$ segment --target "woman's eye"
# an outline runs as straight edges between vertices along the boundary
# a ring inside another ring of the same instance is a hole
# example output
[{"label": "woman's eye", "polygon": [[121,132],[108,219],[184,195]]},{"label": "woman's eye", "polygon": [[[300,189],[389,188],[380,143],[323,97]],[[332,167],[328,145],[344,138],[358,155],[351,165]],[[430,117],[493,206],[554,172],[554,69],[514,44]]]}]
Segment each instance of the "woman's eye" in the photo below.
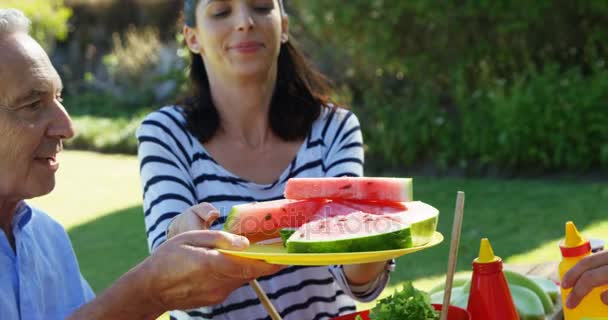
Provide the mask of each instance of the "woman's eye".
[{"label": "woman's eye", "polygon": [[227,16],[230,12],[229,10],[221,10],[223,11],[218,11],[213,13],[212,16],[215,17],[223,17]]},{"label": "woman's eye", "polygon": [[263,13],[267,13],[271,11],[272,11],[273,7],[271,6],[258,6],[254,8],[255,11]]}]

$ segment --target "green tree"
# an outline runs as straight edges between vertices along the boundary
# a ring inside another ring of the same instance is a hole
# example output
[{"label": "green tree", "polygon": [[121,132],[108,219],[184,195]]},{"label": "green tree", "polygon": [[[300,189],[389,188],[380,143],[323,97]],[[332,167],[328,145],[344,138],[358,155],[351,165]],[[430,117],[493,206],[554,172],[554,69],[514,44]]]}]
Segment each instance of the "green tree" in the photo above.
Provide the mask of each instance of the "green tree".
[{"label": "green tree", "polygon": [[382,0],[307,0],[289,2],[293,12],[294,32],[302,34],[308,52],[324,71],[349,91],[352,105],[362,120],[370,162],[381,168],[392,165],[400,169],[433,163],[444,168],[480,169],[548,170],[608,168],[608,132],[605,87],[608,76],[606,65],[608,54],[608,1],[513,0],[439,1],[415,0],[400,1]]}]

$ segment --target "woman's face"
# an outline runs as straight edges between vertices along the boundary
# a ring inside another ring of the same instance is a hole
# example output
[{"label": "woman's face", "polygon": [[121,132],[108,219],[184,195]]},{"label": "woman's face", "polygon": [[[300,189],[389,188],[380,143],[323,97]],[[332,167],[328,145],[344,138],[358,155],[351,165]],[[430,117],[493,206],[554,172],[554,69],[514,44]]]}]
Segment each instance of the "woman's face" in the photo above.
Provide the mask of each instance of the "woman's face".
[{"label": "woman's face", "polygon": [[190,50],[201,55],[210,78],[229,78],[262,75],[276,68],[281,42],[286,40],[288,19],[282,14],[277,0],[200,0],[196,8],[196,26],[191,28],[186,26],[184,30],[185,37]]}]

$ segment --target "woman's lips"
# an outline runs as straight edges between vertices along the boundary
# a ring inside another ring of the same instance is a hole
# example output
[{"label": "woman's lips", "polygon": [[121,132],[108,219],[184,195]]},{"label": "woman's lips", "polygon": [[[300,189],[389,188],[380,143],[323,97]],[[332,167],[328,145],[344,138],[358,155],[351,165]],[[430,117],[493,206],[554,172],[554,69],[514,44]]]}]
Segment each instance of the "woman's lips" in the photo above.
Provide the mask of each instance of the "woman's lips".
[{"label": "woman's lips", "polygon": [[247,42],[242,42],[236,44],[236,45],[229,47],[232,49],[242,53],[251,53],[256,52],[264,47],[263,43],[251,41],[245,41]]}]

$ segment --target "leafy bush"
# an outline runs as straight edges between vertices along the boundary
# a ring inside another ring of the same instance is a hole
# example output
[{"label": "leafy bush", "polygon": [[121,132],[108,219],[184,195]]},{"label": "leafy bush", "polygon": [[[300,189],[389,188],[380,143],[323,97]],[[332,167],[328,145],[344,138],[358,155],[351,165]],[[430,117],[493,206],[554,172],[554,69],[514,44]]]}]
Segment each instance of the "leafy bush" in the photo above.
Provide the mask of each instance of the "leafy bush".
[{"label": "leafy bush", "polygon": [[142,120],[143,116],[134,117],[130,119],[126,118],[110,118],[86,116],[73,117],[76,134],[74,138],[66,141],[66,148],[72,149],[89,150],[93,150],[106,153],[115,153],[136,154],[137,150],[137,142],[135,136],[135,131]]},{"label": "leafy bush", "polygon": [[31,0],[27,1],[19,0],[2,0],[2,8],[15,8],[21,10],[32,21],[31,34],[45,49],[49,50],[54,47],[55,40],[64,40],[68,32],[68,20],[72,14],[72,10],[64,5],[64,0]]},{"label": "leafy bush", "polygon": [[297,25],[293,30],[311,39],[306,42],[313,59],[332,77],[349,88],[353,106],[360,116],[372,166],[408,168],[432,165],[442,169],[455,168],[478,174],[489,168],[517,170],[552,170],[600,168],[608,169],[606,158],[608,147],[605,95],[607,72],[603,66],[608,55],[608,3],[595,1],[587,2],[533,1],[518,0],[512,1],[361,1],[318,0],[291,2]]},{"label": "leafy bush", "polygon": [[[608,145],[608,71],[600,64],[593,73],[585,76],[579,68],[572,68],[562,72],[557,65],[548,66],[542,71],[533,70],[515,79],[510,87],[499,84],[479,93],[480,97],[463,118],[468,121],[463,127],[465,144],[473,143],[468,150],[476,150],[464,156],[485,159],[505,168],[587,169],[593,167],[608,167],[605,151]],[[467,116],[485,112],[489,123]],[[484,127],[491,127],[485,132],[481,131]],[[491,108],[484,108],[481,103],[485,104]]]},{"label": "leafy bush", "polygon": [[69,95],[65,97],[64,105],[72,118],[74,123],[76,134],[74,138],[66,141],[66,147],[71,149],[92,150],[107,153],[116,153],[135,154],[137,150],[137,143],[135,137],[135,130],[146,114],[152,111],[155,107],[143,107],[136,103],[129,103],[109,93],[86,91],[77,95]]},{"label": "leafy bush", "polygon": [[[175,97],[177,90],[186,79],[185,66],[185,61],[176,54],[177,49],[176,42],[165,44],[161,42],[160,35],[156,28],[144,28],[138,29],[132,26],[122,36],[116,33],[112,34],[113,44],[113,51],[104,57],[103,61],[109,75],[107,87],[117,96],[126,97],[138,96],[140,100],[149,101],[164,100]],[[162,88],[163,84],[167,88]]]}]

